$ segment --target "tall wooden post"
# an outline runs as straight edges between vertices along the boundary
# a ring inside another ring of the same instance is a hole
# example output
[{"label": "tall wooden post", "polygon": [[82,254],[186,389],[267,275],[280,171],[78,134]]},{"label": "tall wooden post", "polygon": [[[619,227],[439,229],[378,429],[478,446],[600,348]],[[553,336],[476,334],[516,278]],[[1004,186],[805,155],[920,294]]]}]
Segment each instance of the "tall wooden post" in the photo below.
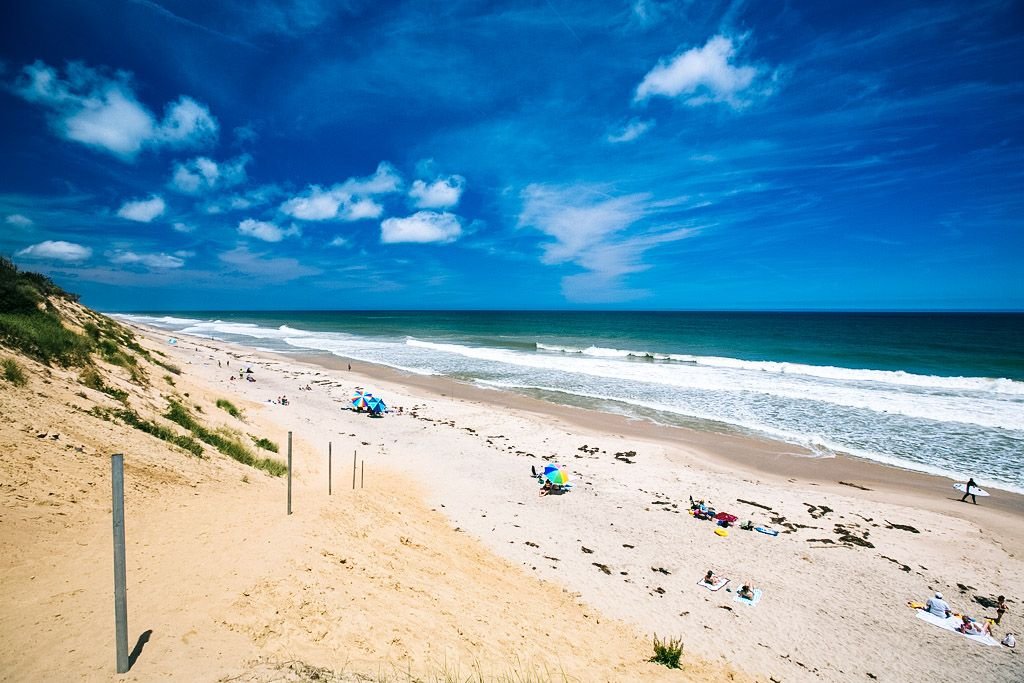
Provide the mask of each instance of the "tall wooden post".
[{"label": "tall wooden post", "polygon": [[357,461],[357,453],[358,452],[354,451],[353,456],[353,468],[352,485],[353,491],[356,487],[356,483]]},{"label": "tall wooden post", "polygon": [[292,515],[292,433],[290,430],[288,433],[288,457],[287,455],[288,463],[287,499],[287,514]]},{"label": "tall wooden post", "polygon": [[361,469],[360,474],[360,488],[363,488],[364,483],[365,467],[365,460],[363,460],[360,465]]},{"label": "tall wooden post", "polygon": [[333,443],[329,442],[328,465],[328,477],[329,491],[329,495],[332,495],[332,444]]},{"label": "tall wooden post", "polygon": [[123,454],[113,454],[111,458],[112,470],[112,504],[114,563],[114,595],[115,617],[116,657],[116,673],[126,673],[129,668],[128,637],[127,632],[126,577],[124,509],[123,499],[124,491],[123,466]]}]

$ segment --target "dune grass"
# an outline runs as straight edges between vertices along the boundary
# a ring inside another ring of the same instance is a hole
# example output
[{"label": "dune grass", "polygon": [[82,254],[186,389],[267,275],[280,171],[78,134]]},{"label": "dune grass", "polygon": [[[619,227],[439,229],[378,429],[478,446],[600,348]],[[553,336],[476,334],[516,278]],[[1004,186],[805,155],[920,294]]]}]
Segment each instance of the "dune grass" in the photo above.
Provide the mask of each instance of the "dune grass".
[{"label": "dune grass", "polygon": [[239,419],[243,419],[243,415],[242,411],[229,401],[226,399],[216,399],[216,406],[224,410],[233,417]]},{"label": "dune grass", "polygon": [[251,437],[257,447],[275,453],[279,452],[278,444],[275,443],[266,438],[261,438]]},{"label": "dune grass", "polygon": [[27,383],[27,378],[21,366],[12,358],[4,358],[2,362],[3,376],[6,381],[16,386],[25,386]]},{"label": "dune grass", "polygon": [[211,431],[195,419],[184,405],[171,399],[169,408],[165,416],[169,420],[178,424],[190,431],[196,438],[216,448],[222,453],[243,464],[265,471],[273,476],[281,476],[287,472],[287,467],[283,462],[270,458],[261,458],[255,455],[235,437],[229,433],[221,431]]},{"label": "dune grass", "polygon": [[127,425],[156,437],[166,442],[173,444],[198,457],[203,457],[203,445],[190,436],[176,434],[173,430],[153,422],[144,419],[130,409],[111,409],[103,408],[96,406],[89,412],[98,417],[105,419],[117,418]]},{"label": "dune grass", "polygon": [[680,660],[682,655],[683,647],[681,638],[662,640],[661,641],[655,633],[653,642],[654,654],[649,661],[663,665],[669,668],[677,669],[680,668]]}]

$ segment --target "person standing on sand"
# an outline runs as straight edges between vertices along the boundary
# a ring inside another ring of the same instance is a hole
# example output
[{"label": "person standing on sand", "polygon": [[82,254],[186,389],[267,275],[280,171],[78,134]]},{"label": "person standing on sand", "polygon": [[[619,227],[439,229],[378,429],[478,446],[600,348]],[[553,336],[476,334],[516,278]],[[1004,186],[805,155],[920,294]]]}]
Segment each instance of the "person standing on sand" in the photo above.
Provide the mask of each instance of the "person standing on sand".
[{"label": "person standing on sand", "polygon": [[997,616],[995,620],[996,625],[1000,623],[1001,619],[1007,610],[1007,607],[1005,601],[1005,596],[1000,595],[998,597],[996,606]]},{"label": "person standing on sand", "polygon": [[977,502],[975,494],[971,492],[972,488],[977,489],[978,487],[975,481],[971,477],[966,485],[966,491],[962,497],[960,502],[966,502],[966,498],[969,494],[971,496],[973,504],[977,505]]}]

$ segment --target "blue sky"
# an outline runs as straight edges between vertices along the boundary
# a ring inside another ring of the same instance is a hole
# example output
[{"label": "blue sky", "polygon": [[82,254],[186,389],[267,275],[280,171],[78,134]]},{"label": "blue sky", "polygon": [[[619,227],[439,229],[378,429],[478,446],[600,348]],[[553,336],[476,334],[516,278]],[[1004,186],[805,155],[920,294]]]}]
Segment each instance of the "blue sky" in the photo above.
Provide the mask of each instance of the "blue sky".
[{"label": "blue sky", "polygon": [[580,1],[400,3],[314,0],[61,2],[41,0],[0,9],[0,252],[82,294],[86,303],[105,310],[438,308],[821,309],[1024,309],[1024,5],[1018,2],[905,3]]}]

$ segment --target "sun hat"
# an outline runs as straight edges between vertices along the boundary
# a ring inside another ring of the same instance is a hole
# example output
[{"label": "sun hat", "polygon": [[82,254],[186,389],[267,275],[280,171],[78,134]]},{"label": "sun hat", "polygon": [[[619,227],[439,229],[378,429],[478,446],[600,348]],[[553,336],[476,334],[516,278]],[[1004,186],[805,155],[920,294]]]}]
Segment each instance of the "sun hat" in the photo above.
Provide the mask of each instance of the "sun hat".
[{"label": "sun hat", "polygon": [[943,599],[941,592],[936,592],[935,594],[935,598],[940,599],[940,600]]}]

